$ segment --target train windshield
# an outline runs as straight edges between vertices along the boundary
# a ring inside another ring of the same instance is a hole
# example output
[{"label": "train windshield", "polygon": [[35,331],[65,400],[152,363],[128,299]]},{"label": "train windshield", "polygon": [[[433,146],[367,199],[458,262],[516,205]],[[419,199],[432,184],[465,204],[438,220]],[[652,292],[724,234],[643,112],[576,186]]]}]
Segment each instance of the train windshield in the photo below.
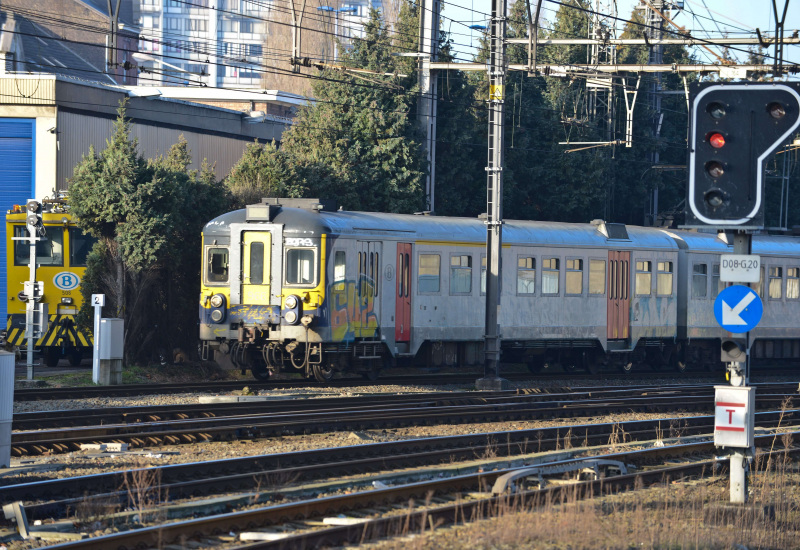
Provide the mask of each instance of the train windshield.
[{"label": "train windshield", "polygon": [[207,255],[207,261],[206,278],[208,283],[224,283],[228,281],[229,259],[229,253],[227,248],[217,247],[209,247]]},{"label": "train windshield", "polygon": [[[46,233],[43,240],[36,242],[36,261],[39,266],[59,266],[63,265],[63,231],[62,226],[45,226]],[[27,266],[30,262],[30,251],[29,244],[25,241],[14,241],[14,265],[19,266]],[[26,226],[16,225],[14,228],[14,237],[28,237],[28,232]]]},{"label": "train windshield", "polygon": [[70,246],[70,267],[85,267],[87,264],[87,258],[97,240],[97,239],[91,236],[83,234],[78,228],[71,228],[69,232],[70,238],[69,244]]},{"label": "train windshield", "polygon": [[311,285],[315,284],[316,265],[315,266],[316,253],[315,249],[305,248],[295,248],[286,250],[286,263],[285,282],[289,285]]}]

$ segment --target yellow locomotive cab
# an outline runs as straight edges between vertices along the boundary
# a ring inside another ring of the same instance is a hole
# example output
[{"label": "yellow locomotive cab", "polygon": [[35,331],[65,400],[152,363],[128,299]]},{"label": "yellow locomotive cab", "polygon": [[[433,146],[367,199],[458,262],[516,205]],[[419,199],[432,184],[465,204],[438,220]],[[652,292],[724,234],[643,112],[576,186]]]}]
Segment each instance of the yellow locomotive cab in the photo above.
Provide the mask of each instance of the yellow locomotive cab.
[{"label": "yellow locomotive cab", "polygon": [[[86,267],[86,258],[94,243],[94,239],[82,233],[76,226],[65,200],[61,199],[43,200],[41,239],[36,245],[36,280],[42,282],[43,294],[40,303],[46,304],[47,314],[46,327],[42,327],[42,336],[35,341],[35,349],[41,352],[46,366],[54,367],[63,356],[73,365],[78,365],[84,357],[90,355],[93,344],[91,332],[78,330],[76,316],[82,304],[81,283]],[[26,326],[26,312],[27,298],[23,292],[24,284],[30,277],[30,245],[26,241],[13,239],[28,236],[26,223],[27,213],[24,206],[16,205],[7,211],[6,222],[7,309],[7,326],[6,345],[8,349],[23,348],[27,345]]]}]

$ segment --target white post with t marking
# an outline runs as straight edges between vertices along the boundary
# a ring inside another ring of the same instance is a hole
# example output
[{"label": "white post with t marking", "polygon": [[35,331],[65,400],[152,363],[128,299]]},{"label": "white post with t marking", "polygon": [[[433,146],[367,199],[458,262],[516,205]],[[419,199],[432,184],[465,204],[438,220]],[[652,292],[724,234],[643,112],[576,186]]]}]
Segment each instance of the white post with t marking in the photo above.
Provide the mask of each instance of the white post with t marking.
[{"label": "white post with t marking", "polygon": [[100,380],[100,355],[99,351],[102,308],[105,304],[105,294],[92,294],[91,301],[92,305],[94,308],[93,360],[92,379],[93,383],[99,384]]}]

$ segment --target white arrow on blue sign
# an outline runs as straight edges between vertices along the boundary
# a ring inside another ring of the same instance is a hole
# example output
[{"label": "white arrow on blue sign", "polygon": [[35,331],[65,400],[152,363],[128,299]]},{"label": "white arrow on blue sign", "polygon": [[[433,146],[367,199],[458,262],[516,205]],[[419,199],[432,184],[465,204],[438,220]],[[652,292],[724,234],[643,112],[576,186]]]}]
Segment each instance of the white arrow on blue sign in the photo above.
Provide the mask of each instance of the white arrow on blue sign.
[{"label": "white arrow on blue sign", "polygon": [[741,285],[733,285],[721,291],[714,302],[714,314],[719,325],[724,329],[733,333],[741,333],[750,331],[757,326],[763,316],[763,302],[754,290],[747,286]]}]

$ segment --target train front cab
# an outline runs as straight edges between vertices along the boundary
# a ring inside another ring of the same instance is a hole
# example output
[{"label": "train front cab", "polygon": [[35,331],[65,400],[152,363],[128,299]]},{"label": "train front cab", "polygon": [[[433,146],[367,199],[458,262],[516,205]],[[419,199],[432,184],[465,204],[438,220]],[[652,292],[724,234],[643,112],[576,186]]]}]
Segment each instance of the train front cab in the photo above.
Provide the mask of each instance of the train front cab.
[{"label": "train front cab", "polygon": [[[323,350],[323,342],[329,338],[330,328],[326,305],[325,273],[327,249],[326,238],[316,212],[304,212],[293,209],[281,218],[281,208],[274,206],[261,214],[258,209],[229,213],[208,224],[203,232],[203,283],[200,300],[200,324],[201,356],[223,362],[225,356],[238,368],[251,371],[257,379],[267,379],[273,372],[298,372],[328,381],[335,373]],[[299,225],[305,227],[301,232],[290,228]]]},{"label": "train front cab", "polygon": [[[47,326],[43,336],[35,342],[35,349],[42,353],[45,364],[53,368],[63,356],[73,365],[79,365],[83,357],[90,355],[93,345],[92,334],[78,329],[75,319],[82,302],[80,286],[86,267],[86,259],[94,243],[94,239],[83,234],[75,225],[65,205],[56,200],[46,204],[46,210],[42,216],[44,232],[43,239],[36,244],[37,280],[44,282],[43,302],[47,304],[48,312]],[[29,280],[30,272],[29,263],[30,259],[29,244],[24,241],[14,241],[11,237],[28,237],[25,208],[15,208],[8,212],[6,220],[7,248],[7,277],[8,313],[6,342],[9,347],[25,348],[27,344],[26,331],[26,302],[23,293],[23,282]]]}]

